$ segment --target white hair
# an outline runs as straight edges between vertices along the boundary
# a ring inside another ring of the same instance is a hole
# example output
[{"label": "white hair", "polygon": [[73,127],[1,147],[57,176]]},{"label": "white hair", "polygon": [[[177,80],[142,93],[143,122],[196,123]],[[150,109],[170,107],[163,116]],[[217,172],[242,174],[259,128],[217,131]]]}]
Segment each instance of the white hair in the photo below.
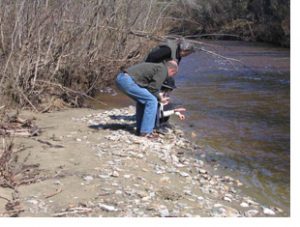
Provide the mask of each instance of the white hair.
[{"label": "white hair", "polygon": [[171,60],[169,61],[168,61],[164,64],[168,67],[167,68],[173,69],[177,71],[178,71],[178,64],[176,60]]}]

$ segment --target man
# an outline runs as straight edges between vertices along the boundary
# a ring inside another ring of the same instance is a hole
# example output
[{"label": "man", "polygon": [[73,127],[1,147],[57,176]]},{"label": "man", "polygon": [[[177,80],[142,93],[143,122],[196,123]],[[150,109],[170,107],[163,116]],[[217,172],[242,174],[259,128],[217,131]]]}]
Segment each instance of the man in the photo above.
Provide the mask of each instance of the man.
[{"label": "man", "polygon": [[178,65],[176,61],[170,61],[163,63],[142,63],[134,65],[130,67],[122,72],[118,74],[116,81],[118,88],[131,98],[136,101],[136,116],[137,134],[141,136],[149,138],[154,138],[158,136],[153,133],[158,104],[158,101],[164,103],[168,102],[169,98],[165,97],[161,97],[159,94],[160,89],[163,83],[167,77],[173,77],[177,73],[178,69]]},{"label": "man", "polygon": [[190,54],[194,52],[194,48],[192,44],[188,42],[183,39],[178,39],[180,40],[168,40],[160,44],[156,47],[152,49],[145,59],[145,62],[159,63],[168,60],[176,60],[179,65],[180,62],[182,57],[188,56]]}]

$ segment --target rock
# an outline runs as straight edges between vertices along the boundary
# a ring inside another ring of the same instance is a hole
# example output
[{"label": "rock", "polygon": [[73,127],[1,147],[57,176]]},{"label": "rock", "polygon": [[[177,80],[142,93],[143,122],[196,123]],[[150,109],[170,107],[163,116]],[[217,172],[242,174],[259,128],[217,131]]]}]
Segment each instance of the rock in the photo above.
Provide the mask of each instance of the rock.
[{"label": "rock", "polygon": [[225,182],[230,183],[234,182],[234,179],[233,178],[229,176],[224,176],[226,177],[223,177],[222,181]]},{"label": "rock", "polygon": [[86,181],[92,181],[94,178],[91,176],[85,176],[83,179]]},{"label": "rock", "polygon": [[244,197],[245,202],[246,202],[250,205],[256,205],[254,206],[260,205],[258,203],[253,201],[253,200],[245,198]]},{"label": "rock", "polygon": [[232,202],[232,198],[231,200],[230,198],[225,196],[224,198],[223,196],[223,200],[228,202]]},{"label": "rock", "polygon": [[120,195],[124,193],[120,190],[116,190],[115,193],[115,194]]},{"label": "rock", "polygon": [[97,205],[103,210],[110,212],[115,212],[119,210],[113,206],[100,203]]},{"label": "rock", "polygon": [[271,216],[275,215],[275,212],[272,210],[268,208],[264,207],[263,208],[263,213],[267,215],[271,215]]},{"label": "rock", "polygon": [[243,186],[243,183],[241,181],[237,180],[236,179],[236,183],[238,187]]},{"label": "rock", "polygon": [[283,211],[281,208],[277,207],[272,207],[272,210],[274,210],[280,213],[284,212]]},{"label": "rock", "polygon": [[240,205],[240,206],[245,208],[250,206],[249,205],[249,204],[245,202],[242,202]]},{"label": "rock", "polygon": [[137,196],[141,198],[148,197],[148,193],[144,191],[136,191],[136,194],[139,195]]},{"label": "rock", "polygon": [[99,178],[106,179],[111,177],[107,175],[101,175],[102,174],[98,175]]},{"label": "rock", "polygon": [[199,168],[198,171],[200,174],[207,174],[208,173],[207,170]]},{"label": "rock", "polygon": [[224,206],[221,204],[215,204],[211,211],[211,216],[216,217],[237,217],[241,216],[237,210],[233,208],[225,206]]},{"label": "rock", "polygon": [[229,192],[230,192],[234,194],[238,193],[237,192],[235,189],[231,187],[229,190]]},{"label": "rock", "polygon": [[161,217],[166,217],[170,215],[169,212],[169,210],[165,207],[161,207],[158,211]]},{"label": "rock", "polygon": [[256,216],[259,212],[258,210],[252,209],[247,211],[243,214],[247,217],[252,217]]},{"label": "rock", "polygon": [[117,171],[113,171],[111,175],[113,177],[119,177],[119,173]]},{"label": "rock", "polygon": [[29,199],[28,201],[27,199],[27,202],[33,204],[33,205],[37,205],[39,202],[38,201],[33,199]]},{"label": "rock", "polygon": [[190,175],[188,173],[184,172],[179,172],[180,176],[185,177],[189,177]]}]

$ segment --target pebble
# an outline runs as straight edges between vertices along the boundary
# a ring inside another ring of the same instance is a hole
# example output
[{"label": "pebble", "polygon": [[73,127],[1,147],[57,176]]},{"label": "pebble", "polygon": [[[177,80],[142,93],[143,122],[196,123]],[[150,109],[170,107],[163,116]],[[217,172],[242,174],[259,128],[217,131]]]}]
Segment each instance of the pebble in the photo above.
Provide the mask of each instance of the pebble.
[{"label": "pebble", "polygon": [[33,205],[37,205],[39,202],[37,200],[31,199],[29,200],[27,200],[27,202],[33,204]]},{"label": "pebble", "polygon": [[183,177],[189,177],[190,175],[188,173],[184,172],[179,172],[179,174]]},{"label": "pebble", "polygon": [[247,217],[252,217],[256,216],[259,212],[258,210],[252,209],[247,211],[243,214]]},{"label": "pebble", "polygon": [[207,170],[199,168],[198,171],[200,174],[207,174],[208,173]]},{"label": "pebble", "polygon": [[119,173],[117,171],[113,171],[111,175],[113,177],[119,177]]},{"label": "pebble", "polygon": [[107,175],[98,175],[99,178],[106,179],[111,177]]},{"label": "pebble", "polygon": [[211,215],[215,217],[237,217],[241,216],[237,210],[233,208],[221,205],[222,204],[215,204],[213,209],[211,211]]},{"label": "pebble", "polygon": [[250,206],[249,205],[249,204],[245,202],[242,202],[240,205],[240,206],[245,208]]},{"label": "pebble", "polygon": [[228,197],[223,197],[223,200],[229,202],[233,202],[231,201],[233,200]]},{"label": "pebble", "polygon": [[170,215],[169,210],[165,207],[159,209],[159,213],[161,217],[166,217]]},{"label": "pebble", "polygon": [[245,203],[246,202],[250,205],[260,205],[258,203],[253,201],[254,200],[249,199],[245,199]]},{"label": "pebble", "polygon": [[113,212],[115,212],[119,210],[113,206],[100,203],[97,205],[102,209],[106,211]]},{"label": "pebble", "polygon": [[86,181],[92,181],[94,178],[91,176],[85,176],[83,179]]},{"label": "pebble", "polygon": [[271,216],[275,215],[275,212],[272,210],[268,208],[264,207],[263,208],[263,213],[267,215],[273,215]]}]

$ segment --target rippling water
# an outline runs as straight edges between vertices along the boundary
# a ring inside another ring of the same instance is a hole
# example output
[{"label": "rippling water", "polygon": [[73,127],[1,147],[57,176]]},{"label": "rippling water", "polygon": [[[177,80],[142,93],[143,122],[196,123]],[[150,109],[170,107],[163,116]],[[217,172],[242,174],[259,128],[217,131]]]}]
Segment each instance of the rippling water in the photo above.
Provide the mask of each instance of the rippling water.
[{"label": "rippling water", "polygon": [[180,65],[180,71],[176,79],[178,89],[174,92],[173,97],[178,105],[182,105],[188,109],[186,122],[180,122],[187,132],[191,133],[194,140],[198,143],[205,146],[206,155],[208,160],[215,160],[232,174],[242,180],[245,185],[243,189],[263,204],[267,206],[277,206],[284,210],[284,215],[289,215],[290,209],[290,73],[289,69],[290,63],[289,50],[277,48],[260,44],[228,41],[208,42],[209,48],[225,56],[241,60],[241,62],[229,62],[224,59],[209,55],[204,52],[197,52],[183,59]]}]

